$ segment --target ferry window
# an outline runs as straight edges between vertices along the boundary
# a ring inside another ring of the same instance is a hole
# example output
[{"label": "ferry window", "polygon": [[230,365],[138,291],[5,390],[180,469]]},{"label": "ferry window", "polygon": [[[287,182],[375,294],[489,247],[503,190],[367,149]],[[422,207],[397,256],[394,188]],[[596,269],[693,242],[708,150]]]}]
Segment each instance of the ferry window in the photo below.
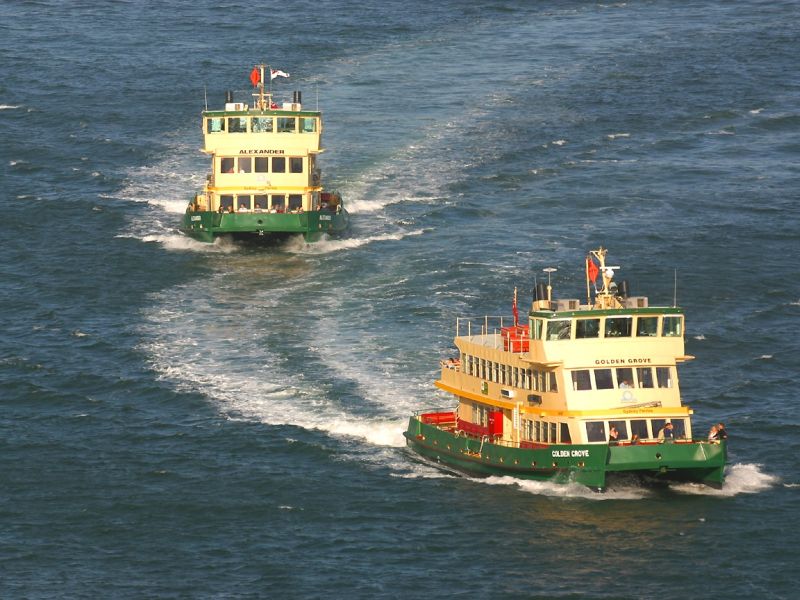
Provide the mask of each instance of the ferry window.
[{"label": "ferry window", "polygon": [[272,157],[272,173],[285,173],[286,170],[285,157]]},{"label": "ferry window", "polygon": [[480,362],[480,374],[481,378],[485,380],[488,379],[487,372],[487,362],[485,359],[481,359]]},{"label": "ferry window", "polygon": [[295,132],[295,117],[277,117],[277,132]]},{"label": "ferry window", "polygon": [[533,439],[537,442],[541,440],[540,433],[540,422],[538,421],[534,421],[533,424]]},{"label": "ferry window", "polygon": [[555,373],[551,371],[551,373],[545,375],[548,377],[549,381],[549,388],[547,391],[553,392],[557,392],[558,391],[558,387],[556,381]]},{"label": "ferry window", "polygon": [[288,203],[289,210],[298,210],[302,208],[302,195],[298,194],[289,194],[288,199],[289,205]]},{"label": "ferry window", "polygon": [[234,158],[220,158],[220,173],[234,173]]},{"label": "ferry window", "polygon": [[548,435],[549,430],[548,425],[547,423],[543,422],[541,423],[540,436],[540,440],[545,443],[550,441]]},{"label": "ferry window", "polygon": [[616,427],[619,435],[619,440],[625,440],[629,439],[627,427],[627,422],[623,420],[616,420],[614,421],[609,421],[609,427]]},{"label": "ferry window", "polygon": [[220,210],[223,212],[232,210],[233,204],[233,195],[220,195]]},{"label": "ferry window", "polygon": [[600,319],[578,319],[576,322],[576,339],[593,338],[599,337],[600,323]]},{"label": "ferry window", "polygon": [[532,330],[533,332],[532,339],[538,340],[542,339],[543,325],[543,319],[533,319],[533,326]]},{"label": "ferry window", "polygon": [[666,423],[666,419],[654,419],[651,421],[651,425],[653,437],[657,437],[659,433]]},{"label": "ferry window", "polygon": [[252,159],[249,157],[240,157],[238,161],[239,165],[239,173],[250,173],[252,170]]},{"label": "ferry window", "polygon": [[207,133],[216,133],[225,131],[225,122],[223,118],[215,117],[217,118],[207,118]]},{"label": "ferry window", "polygon": [[637,331],[636,335],[640,337],[654,337],[657,333],[658,317],[639,317],[637,320]]},{"label": "ferry window", "polygon": [[605,337],[627,337],[631,336],[632,322],[632,317],[608,317],[605,321]]},{"label": "ferry window", "polygon": [[285,205],[285,195],[272,195],[271,200],[271,206],[272,210],[279,212],[283,212]]},{"label": "ferry window", "polygon": [[525,370],[526,386],[525,384],[526,389],[532,390],[536,389],[538,392],[538,387],[534,388],[534,380],[532,376],[532,370],[529,369]]},{"label": "ferry window", "polygon": [[675,316],[663,316],[662,331],[662,335],[666,337],[678,337],[682,336],[682,321],[681,317]]},{"label": "ferry window", "polygon": [[255,173],[264,173],[268,172],[269,158],[267,157],[255,157]]},{"label": "ferry window", "polygon": [[618,388],[622,389],[631,388],[633,384],[633,372],[632,368],[617,368],[616,370],[617,384]]},{"label": "ferry window", "polygon": [[301,117],[299,120],[300,128],[301,133],[312,133],[316,132],[316,118],[305,118]]},{"label": "ferry window", "polygon": [[493,365],[493,377],[492,381],[497,383],[498,381],[499,383],[500,374],[499,363],[492,363]]},{"label": "ferry window", "polygon": [[572,443],[568,425],[567,423],[560,423],[560,439],[561,443],[567,444]]},{"label": "ferry window", "polygon": [[237,195],[237,210],[250,210],[251,206],[251,195]]},{"label": "ferry window", "polygon": [[637,375],[640,388],[653,388],[654,384],[652,374],[652,369],[649,367],[636,367]]},{"label": "ferry window", "polygon": [[606,442],[607,440],[605,432],[605,423],[601,421],[586,422],[587,440],[590,442]]},{"label": "ferry window", "polygon": [[273,131],[273,119],[270,117],[254,117],[251,122],[252,133],[264,133]]},{"label": "ferry window", "polygon": [[247,119],[243,117],[228,117],[228,133],[246,133],[247,129]]},{"label": "ferry window", "polygon": [[591,390],[591,385],[590,374],[589,370],[573,370],[572,375],[573,389],[577,391],[587,390]]},{"label": "ferry window", "polygon": [[570,339],[571,335],[571,320],[567,319],[560,319],[558,320],[550,320],[547,324],[547,340],[559,340]]},{"label": "ferry window", "polygon": [[549,439],[551,443],[556,443],[557,439],[556,437],[557,433],[557,424],[555,423],[550,423],[549,426],[550,433],[549,434]]},{"label": "ferry window", "polygon": [[303,161],[302,157],[292,157],[289,159],[290,173],[303,173]]},{"label": "ferry window", "polygon": [[685,425],[685,421],[682,419],[678,419],[672,418],[671,421],[673,425],[673,434],[676,439],[684,439],[687,437]]},{"label": "ferry window", "polygon": [[597,369],[594,371],[595,377],[595,386],[597,390],[604,389],[613,389],[614,386],[611,369]]},{"label": "ferry window", "polygon": [[267,195],[254,195],[255,203],[255,209],[260,210],[267,210]]},{"label": "ferry window", "polygon": [[637,435],[641,439],[645,439],[651,437],[648,431],[647,420],[643,419],[630,420],[631,432],[632,435]]},{"label": "ferry window", "polygon": [[657,382],[659,388],[672,388],[671,368],[667,367],[656,367]]}]

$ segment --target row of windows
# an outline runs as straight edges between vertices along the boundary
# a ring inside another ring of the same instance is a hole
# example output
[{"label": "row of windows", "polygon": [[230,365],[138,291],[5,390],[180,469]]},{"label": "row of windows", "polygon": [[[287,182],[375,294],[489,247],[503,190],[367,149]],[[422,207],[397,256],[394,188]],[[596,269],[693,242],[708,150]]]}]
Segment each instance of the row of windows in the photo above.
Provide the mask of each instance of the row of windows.
[{"label": "row of windows", "polygon": [[673,376],[671,367],[638,367],[632,368],[622,367],[614,369],[587,369],[571,371],[573,389],[578,391],[595,389],[600,390],[608,389],[645,388],[673,388]]},{"label": "row of windows", "polygon": [[252,117],[212,117],[206,119],[206,133],[213,133],[262,133],[270,133],[274,132],[281,133],[315,133],[317,129],[317,119],[313,117],[287,117],[256,116]]},{"label": "row of windows", "polygon": [[[630,441],[635,435],[637,439],[653,439],[658,437],[668,420],[659,418],[657,419],[639,419],[599,421],[586,422],[587,442],[608,442],[607,428],[615,427],[619,435],[619,441]],[[673,437],[679,439],[687,437],[685,419],[669,419],[673,425]]]},{"label": "row of windows", "polygon": [[288,173],[303,173],[303,157],[288,157],[280,156],[264,157],[241,156],[237,157],[219,157],[219,173],[249,173],[253,172],[258,173],[286,173],[288,164]]},{"label": "row of windows", "polygon": [[270,194],[242,195],[220,195],[220,212],[233,212],[235,209],[237,212],[260,211],[286,212],[299,211],[302,207],[303,195],[299,194],[292,194],[288,195],[280,194]]},{"label": "row of windows", "polygon": [[[632,337],[656,337],[660,335],[664,337],[682,337],[682,316],[619,316],[617,317],[565,319],[533,319],[533,339],[558,340],[573,339],[573,329],[575,339],[590,339],[602,337],[609,338]],[[546,331],[544,326],[546,322]]]},{"label": "row of windows", "polygon": [[[659,418],[655,419],[642,419],[595,421],[586,422],[587,442],[608,442],[607,432],[612,426],[617,429],[619,436],[618,441],[629,441],[633,439],[656,439],[667,422],[667,419]],[[522,419],[521,438],[526,441],[541,443],[571,443],[571,439],[568,424],[563,422],[559,424],[545,421]],[[686,438],[686,427],[684,419],[669,419],[673,425],[673,434],[676,439]]]},{"label": "row of windows", "polygon": [[[523,419],[521,436],[523,440],[541,443],[571,443],[571,438],[567,423],[560,423],[559,429],[559,424],[536,420],[531,420]],[[556,437],[559,430],[560,429],[560,439]]]},{"label": "row of windows", "polygon": [[470,355],[464,355],[462,362],[465,373],[489,381],[522,389],[546,392],[557,392],[557,387],[555,372],[540,371],[533,369],[525,369],[491,361]]}]

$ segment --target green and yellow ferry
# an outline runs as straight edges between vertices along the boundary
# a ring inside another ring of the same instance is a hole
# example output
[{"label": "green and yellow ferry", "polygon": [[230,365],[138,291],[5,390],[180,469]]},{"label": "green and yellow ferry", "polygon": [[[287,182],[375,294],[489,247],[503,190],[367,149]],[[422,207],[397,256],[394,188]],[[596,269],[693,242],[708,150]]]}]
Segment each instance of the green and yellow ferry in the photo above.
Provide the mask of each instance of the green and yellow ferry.
[{"label": "green and yellow ferry", "polygon": [[503,318],[457,319],[455,344],[459,355],[444,361],[436,387],[456,397],[456,410],[427,410],[412,416],[404,433],[409,447],[428,459],[466,473],[481,476],[510,476],[524,479],[579,483],[601,491],[616,474],[633,474],[646,480],[695,482],[721,488],[727,456],[727,439],[709,439],[695,434],[692,427],[692,409],[681,403],[677,366],[694,358],[684,351],[684,313],[677,306],[650,307],[647,296],[629,296],[627,282],[612,280],[619,267],[606,265],[606,249],[599,248],[586,255],[586,304],[575,298],[554,299],[550,278],[555,269],[548,269],[548,283],[538,282],[527,324],[519,324],[515,290],[512,321]]},{"label": "green and yellow ferry", "polygon": [[[202,115],[204,142],[203,152],[211,156],[211,172],[202,191],[191,200],[181,223],[181,232],[206,243],[224,235],[236,238],[267,239],[301,233],[307,241],[316,241],[324,234],[342,233],[348,227],[348,215],[339,192],[323,190],[318,162],[323,128],[322,115],[319,110],[308,110],[303,107],[301,92],[294,90],[292,101],[279,104],[273,101],[271,82],[276,76],[288,77],[287,73],[261,65],[254,66],[249,78],[257,92],[253,94],[252,106],[234,101],[233,92],[227,91],[224,110],[203,110]],[[265,90],[265,69],[271,84]]]}]

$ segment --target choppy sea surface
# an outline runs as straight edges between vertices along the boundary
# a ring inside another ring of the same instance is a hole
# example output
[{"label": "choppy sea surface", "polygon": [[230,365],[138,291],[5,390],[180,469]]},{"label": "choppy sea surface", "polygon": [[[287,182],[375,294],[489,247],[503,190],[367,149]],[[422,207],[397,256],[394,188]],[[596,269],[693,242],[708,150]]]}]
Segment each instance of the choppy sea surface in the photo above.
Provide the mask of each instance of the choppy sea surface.
[{"label": "choppy sea surface", "polygon": [[[800,4],[792,1],[575,2],[467,1],[358,3],[329,0],[286,3],[8,0],[0,4],[0,188],[4,220],[0,274],[0,593],[2,598],[702,598],[796,598],[800,501],[798,390],[800,386],[800,71]],[[509,313],[515,285],[524,305],[544,267],[557,267],[552,284],[562,297],[581,297],[583,256],[601,244],[637,293],[664,305],[676,297],[687,314],[687,351],[698,359],[681,367],[681,383],[698,431],[725,420],[731,436],[727,481],[721,491],[681,485],[658,490],[626,482],[602,495],[571,486],[454,476],[420,462],[406,451],[401,433],[410,412],[451,404],[432,387],[440,358],[450,356],[456,316]],[[270,248],[195,243],[177,232],[180,214],[209,171],[198,122],[202,107],[222,105],[225,89],[247,97],[249,68],[262,60],[292,75],[275,83],[278,94],[298,89],[326,118],[322,177],[345,197],[353,219],[349,235],[308,246],[298,239]]]}]

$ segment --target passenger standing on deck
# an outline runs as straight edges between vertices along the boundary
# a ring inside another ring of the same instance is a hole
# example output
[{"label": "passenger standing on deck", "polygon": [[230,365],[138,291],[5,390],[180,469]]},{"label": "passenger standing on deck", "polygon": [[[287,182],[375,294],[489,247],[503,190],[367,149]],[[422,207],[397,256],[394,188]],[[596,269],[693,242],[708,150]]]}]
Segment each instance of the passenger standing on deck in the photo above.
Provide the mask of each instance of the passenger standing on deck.
[{"label": "passenger standing on deck", "polygon": [[717,427],[717,439],[720,440],[724,440],[728,438],[724,423],[718,423],[716,427]]},{"label": "passenger standing on deck", "polygon": [[665,439],[674,440],[673,424],[671,422],[667,422],[662,429],[658,432],[658,439],[661,440],[667,440]]}]

